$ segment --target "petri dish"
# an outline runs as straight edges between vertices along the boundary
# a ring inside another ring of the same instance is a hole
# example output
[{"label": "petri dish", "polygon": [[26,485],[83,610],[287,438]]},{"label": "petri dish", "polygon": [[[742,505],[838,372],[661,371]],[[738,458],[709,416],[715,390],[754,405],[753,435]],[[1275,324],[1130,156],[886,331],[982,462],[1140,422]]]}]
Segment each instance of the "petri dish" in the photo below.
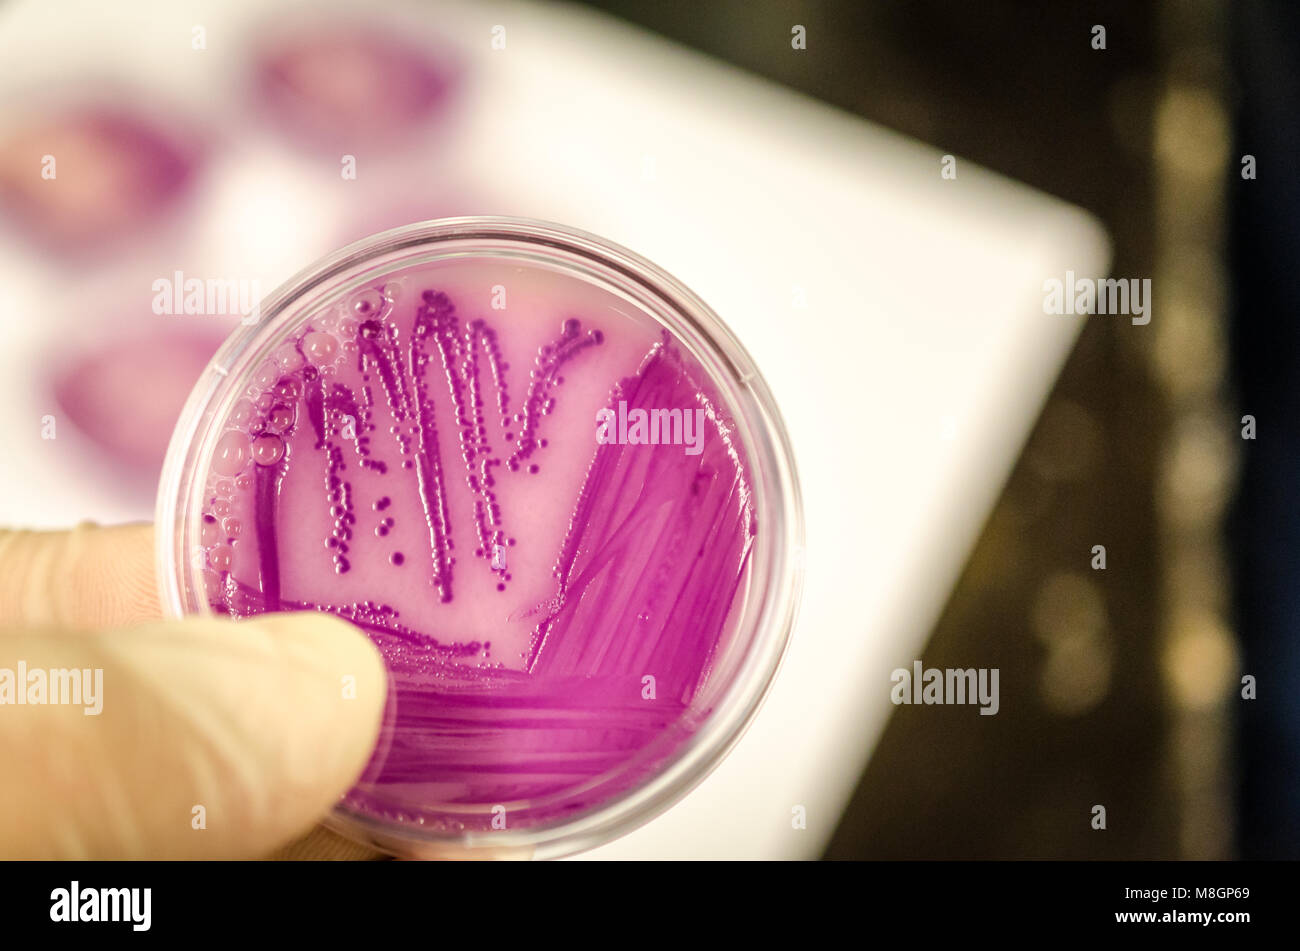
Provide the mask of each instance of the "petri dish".
[{"label": "petri dish", "polygon": [[802,517],[794,459],[775,401],[742,345],[702,301],[662,269],[611,242],[567,227],[525,219],[470,217],[420,223],[366,238],[302,271],[260,304],[258,320],[228,339],[191,394],[169,447],[158,499],[159,579],[167,613],[217,612],[238,618],[279,610],[321,610],[341,615],[366,633],[382,653],[390,677],[386,712],[372,761],[326,823],[341,834],[402,857],[478,854],[548,858],[589,849],[640,825],[681,798],[719,763],[748,726],[772,682],[789,639],[801,587]]}]

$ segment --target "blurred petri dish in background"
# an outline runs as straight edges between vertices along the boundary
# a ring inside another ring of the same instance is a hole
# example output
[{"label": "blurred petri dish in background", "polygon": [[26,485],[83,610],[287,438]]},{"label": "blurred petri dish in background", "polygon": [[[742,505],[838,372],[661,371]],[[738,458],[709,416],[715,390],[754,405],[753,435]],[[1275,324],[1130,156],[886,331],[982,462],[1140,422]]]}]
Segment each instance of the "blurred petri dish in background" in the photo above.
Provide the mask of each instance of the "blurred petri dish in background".
[{"label": "blurred petri dish in background", "polygon": [[460,70],[450,48],[419,43],[380,28],[340,22],[287,31],[271,30],[271,37],[262,41],[254,62],[256,100],[266,108],[275,127],[311,147],[352,152],[374,147],[395,148],[416,136],[444,113],[452,101]]},{"label": "blurred petri dish in background", "polygon": [[173,429],[191,389],[226,336],[225,327],[166,326],[132,333],[74,354],[57,372],[51,384],[56,402],[64,417],[121,471],[139,473],[152,494],[153,481],[160,470]]},{"label": "blurred petri dish in background", "polygon": [[200,161],[200,149],[181,128],[169,128],[158,118],[113,105],[86,102],[61,106],[8,123],[0,131],[0,214],[26,244],[60,253],[75,253],[106,249],[156,223],[192,186]]}]

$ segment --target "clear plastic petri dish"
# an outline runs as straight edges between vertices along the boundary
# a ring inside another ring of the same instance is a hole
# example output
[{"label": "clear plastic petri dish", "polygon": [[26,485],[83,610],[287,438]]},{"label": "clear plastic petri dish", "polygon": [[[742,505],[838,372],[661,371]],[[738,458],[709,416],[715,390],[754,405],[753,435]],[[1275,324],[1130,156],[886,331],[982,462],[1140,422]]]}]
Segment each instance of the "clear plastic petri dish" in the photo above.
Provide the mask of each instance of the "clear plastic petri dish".
[{"label": "clear plastic petri dish", "polygon": [[367,238],[318,262],[279,288],[213,358],[182,412],[165,462],[157,508],[158,574],[166,613],[214,612],[241,618],[268,611],[320,609],[344,617],[370,636],[386,662],[390,692],[377,746],[365,771],[326,823],[353,840],[408,858],[477,854],[553,858],[595,847],[650,820],[699,783],[739,740],[772,683],[788,641],[801,587],[802,514],[792,450],[773,398],[743,346],[700,299],[654,264],[591,234],[532,220],[474,216],[415,224]]}]

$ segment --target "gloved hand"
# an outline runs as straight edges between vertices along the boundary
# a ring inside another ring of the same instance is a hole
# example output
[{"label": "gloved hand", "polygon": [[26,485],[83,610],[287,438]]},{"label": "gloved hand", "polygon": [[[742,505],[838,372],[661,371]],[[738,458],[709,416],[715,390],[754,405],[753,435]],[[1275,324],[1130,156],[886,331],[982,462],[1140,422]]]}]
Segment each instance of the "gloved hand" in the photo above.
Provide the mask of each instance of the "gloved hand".
[{"label": "gloved hand", "polygon": [[[70,532],[0,532],[0,858],[259,858],[281,849],[280,858],[371,857],[377,855],[320,828],[300,841],[362,772],[376,739],[387,690],[384,666],[365,635],[337,617],[317,613],[265,615],[248,621],[198,617],[162,622],[155,583],[152,526],[103,527],[84,525]],[[60,669],[93,674],[78,680],[95,692],[95,669],[103,671],[100,694],[75,703],[16,703],[16,690],[33,699],[32,683],[15,683],[22,661],[27,672]],[[343,688],[345,677],[355,678],[355,694]]]}]

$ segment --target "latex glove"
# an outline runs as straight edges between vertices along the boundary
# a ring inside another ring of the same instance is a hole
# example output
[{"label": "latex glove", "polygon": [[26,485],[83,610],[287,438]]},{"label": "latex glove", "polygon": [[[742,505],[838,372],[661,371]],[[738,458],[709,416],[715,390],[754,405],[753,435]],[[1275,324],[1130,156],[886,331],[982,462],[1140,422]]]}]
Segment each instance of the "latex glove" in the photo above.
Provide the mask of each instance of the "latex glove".
[{"label": "latex glove", "polygon": [[[60,668],[103,670],[101,714],[87,716],[84,705],[0,705],[0,858],[263,858],[311,829],[362,772],[376,740],[387,689],[383,663],[367,637],[344,621],[324,613],[272,614],[241,622],[208,617],[162,622],[153,571],[153,531],[149,525],[106,528],[84,525],[70,532],[0,532],[0,700],[6,671]],[[320,828],[280,855],[294,858],[375,856]],[[355,700],[344,697],[343,681],[355,677]]]}]

